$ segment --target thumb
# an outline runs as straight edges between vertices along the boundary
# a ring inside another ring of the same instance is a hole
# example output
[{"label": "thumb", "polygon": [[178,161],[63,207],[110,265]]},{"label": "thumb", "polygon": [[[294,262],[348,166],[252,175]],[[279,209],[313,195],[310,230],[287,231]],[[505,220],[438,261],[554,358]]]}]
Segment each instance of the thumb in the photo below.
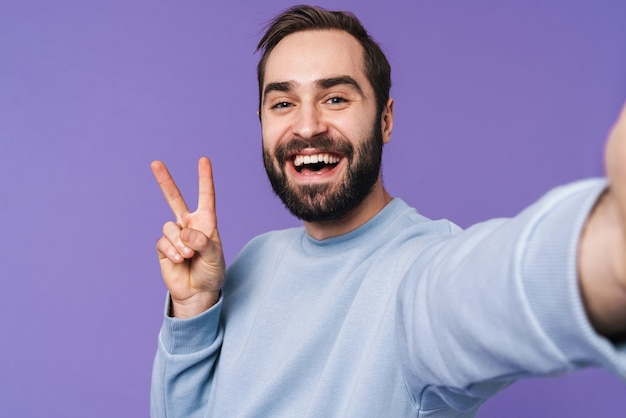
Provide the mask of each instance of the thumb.
[{"label": "thumb", "polygon": [[201,251],[208,245],[209,239],[207,235],[200,231],[195,229],[191,228],[184,227],[180,233],[181,240],[190,248],[196,251]]},{"label": "thumb", "polygon": [[181,238],[185,245],[201,255],[202,258],[207,259],[207,261],[214,260],[222,257],[222,252],[218,233],[216,229],[210,232],[208,236],[201,231],[191,228],[183,228],[181,231]]}]

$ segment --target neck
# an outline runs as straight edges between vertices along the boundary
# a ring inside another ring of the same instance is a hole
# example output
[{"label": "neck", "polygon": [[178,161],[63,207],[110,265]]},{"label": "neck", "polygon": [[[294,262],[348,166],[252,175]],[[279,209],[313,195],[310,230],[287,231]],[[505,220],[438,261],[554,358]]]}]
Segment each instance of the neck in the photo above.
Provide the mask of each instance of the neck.
[{"label": "neck", "polygon": [[367,222],[388,204],[393,199],[390,195],[384,188],[379,178],[372,191],[360,204],[345,216],[337,220],[322,222],[303,222],[308,235],[317,240],[322,240],[345,234],[354,230]]}]

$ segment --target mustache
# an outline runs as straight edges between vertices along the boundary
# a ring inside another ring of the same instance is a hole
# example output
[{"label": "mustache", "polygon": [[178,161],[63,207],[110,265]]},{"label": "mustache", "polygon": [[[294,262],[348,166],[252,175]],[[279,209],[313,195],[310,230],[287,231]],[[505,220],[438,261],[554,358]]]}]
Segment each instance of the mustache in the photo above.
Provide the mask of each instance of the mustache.
[{"label": "mustache", "polygon": [[295,138],[285,143],[278,145],[275,151],[275,156],[278,161],[283,162],[292,155],[299,153],[303,150],[309,148],[314,148],[320,152],[324,152],[345,155],[350,162],[354,155],[354,147],[349,141],[342,139],[337,139],[327,136],[320,136],[322,137],[317,137],[313,140],[306,140],[299,138]]}]

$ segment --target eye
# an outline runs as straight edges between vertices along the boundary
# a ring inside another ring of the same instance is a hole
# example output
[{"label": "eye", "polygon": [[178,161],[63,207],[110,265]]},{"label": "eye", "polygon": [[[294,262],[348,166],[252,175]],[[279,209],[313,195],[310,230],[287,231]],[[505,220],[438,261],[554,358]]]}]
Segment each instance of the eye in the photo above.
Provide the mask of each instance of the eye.
[{"label": "eye", "polygon": [[291,102],[281,101],[276,103],[271,106],[271,109],[278,109],[276,110],[286,109],[292,106]]},{"label": "eye", "polygon": [[326,102],[327,103],[333,105],[343,104],[348,102],[346,99],[340,96],[332,96],[334,97],[330,97]]}]

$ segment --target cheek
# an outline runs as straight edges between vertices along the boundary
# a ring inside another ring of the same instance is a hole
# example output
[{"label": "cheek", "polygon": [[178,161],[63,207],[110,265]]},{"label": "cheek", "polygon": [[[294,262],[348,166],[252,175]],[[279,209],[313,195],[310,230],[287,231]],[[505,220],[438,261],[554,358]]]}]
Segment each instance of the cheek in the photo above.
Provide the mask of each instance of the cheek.
[{"label": "cheek", "polygon": [[263,121],[262,126],[261,132],[263,145],[264,149],[274,152],[273,151],[275,148],[278,141],[282,134],[280,128],[277,124],[271,122]]},{"label": "cheek", "polygon": [[262,147],[265,159],[266,157],[270,159],[272,165],[277,169],[280,167],[275,159],[276,157],[276,149],[279,142],[277,133],[270,129],[262,128]]},{"label": "cheek", "polygon": [[373,120],[366,117],[366,115],[360,115],[353,118],[347,118],[337,125],[338,130],[340,130],[340,134],[354,143],[359,143],[368,139],[371,134],[374,125]]}]

